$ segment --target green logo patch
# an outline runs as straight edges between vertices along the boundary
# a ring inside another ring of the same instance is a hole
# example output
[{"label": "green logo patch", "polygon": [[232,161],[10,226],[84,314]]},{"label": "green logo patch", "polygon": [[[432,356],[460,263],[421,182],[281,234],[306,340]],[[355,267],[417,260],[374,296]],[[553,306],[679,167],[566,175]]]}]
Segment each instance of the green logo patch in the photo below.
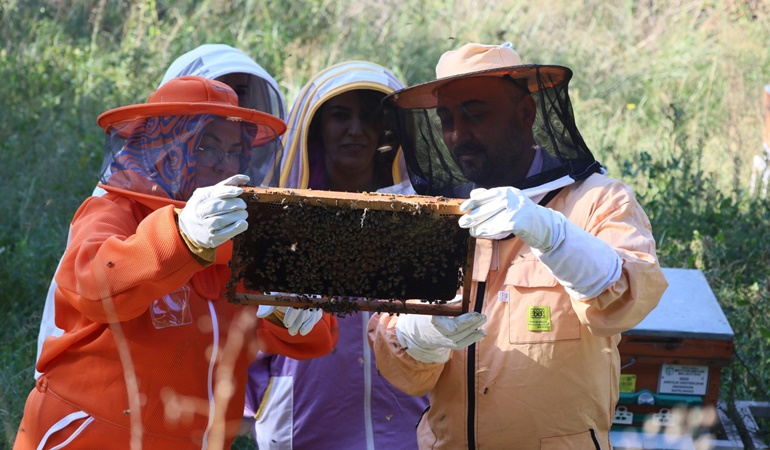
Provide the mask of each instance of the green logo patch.
[{"label": "green logo patch", "polygon": [[546,306],[528,306],[527,313],[527,329],[530,331],[551,331],[551,322],[550,307]]}]

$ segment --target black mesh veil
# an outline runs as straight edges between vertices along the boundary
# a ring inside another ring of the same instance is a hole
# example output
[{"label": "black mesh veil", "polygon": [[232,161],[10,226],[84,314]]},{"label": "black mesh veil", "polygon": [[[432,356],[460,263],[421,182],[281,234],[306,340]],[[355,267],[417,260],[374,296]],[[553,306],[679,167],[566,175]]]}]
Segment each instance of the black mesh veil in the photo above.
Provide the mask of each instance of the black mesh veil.
[{"label": "black mesh veil", "polygon": [[[535,187],[567,175],[577,181],[601,170],[601,166],[595,159],[577,129],[568,92],[568,83],[572,76],[571,70],[565,67],[529,65],[522,67],[527,69],[527,79],[510,79],[518,84],[526,83],[537,106],[536,118],[533,127],[534,138],[543,150],[545,161],[541,172],[524,180],[518,188]],[[442,130],[435,106],[427,108],[412,107],[422,101],[419,96],[433,95],[432,90],[413,91],[417,97],[406,102],[399,101],[399,95],[411,95],[404,92],[414,88],[408,88],[389,95],[383,102],[389,107],[392,125],[402,146],[411,182],[418,194],[462,198],[466,197],[474,186],[462,173],[452,157],[442,138]],[[427,99],[423,104],[436,103]]]}]

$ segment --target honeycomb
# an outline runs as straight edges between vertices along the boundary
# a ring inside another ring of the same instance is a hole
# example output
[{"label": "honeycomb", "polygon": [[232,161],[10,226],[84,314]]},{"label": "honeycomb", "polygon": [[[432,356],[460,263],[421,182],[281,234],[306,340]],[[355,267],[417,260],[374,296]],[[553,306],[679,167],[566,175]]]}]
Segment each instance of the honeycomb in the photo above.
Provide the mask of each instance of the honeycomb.
[{"label": "honeycomb", "polygon": [[[464,274],[471,273],[474,239],[457,224],[461,199],[370,193],[349,193],[326,191],[246,187],[241,197],[247,202],[249,228],[235,238],[227,300],[238,303],[288,305],[298,307],[317,307],[341,315],[361,310],[454,315],[467,307],[467,297],[461,307],[446,304],[460,292],[466,294]],[[241,282],[248,293],[235,289]]]}]

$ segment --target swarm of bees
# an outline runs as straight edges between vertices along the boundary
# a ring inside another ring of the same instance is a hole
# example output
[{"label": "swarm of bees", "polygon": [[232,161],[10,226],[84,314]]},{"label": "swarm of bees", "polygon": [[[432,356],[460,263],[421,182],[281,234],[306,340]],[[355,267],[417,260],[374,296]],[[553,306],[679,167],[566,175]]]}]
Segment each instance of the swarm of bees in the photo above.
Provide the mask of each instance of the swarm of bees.
[{"label": "swarm of bees", "polygon": [[[342,315],[361,310],[407,312],[406,299],[421,299],[420,313],[443,310],[439,306],[454,298],[463,284],[472,264],[472,237],[457,225],[460,200],[388,194],[357,194],[323,191],[246,188],[243,197],[247,204],[249,229],[235,238],[229,296],[230,301],[241,303],[268,303],[270,299],[287,304],[297,303]],[[242,280],[249,293],[237,293],[234,286]]]}]

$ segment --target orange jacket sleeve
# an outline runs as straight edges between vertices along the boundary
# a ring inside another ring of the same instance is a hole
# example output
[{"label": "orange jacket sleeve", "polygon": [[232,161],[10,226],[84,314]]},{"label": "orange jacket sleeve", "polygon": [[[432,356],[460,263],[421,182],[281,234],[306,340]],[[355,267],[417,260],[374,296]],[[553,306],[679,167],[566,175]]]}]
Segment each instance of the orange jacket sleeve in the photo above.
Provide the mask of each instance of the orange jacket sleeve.
[{"label": "orange jacket sleeve", "polygon": [[155,299],[184,285],[194,273],[204,269],[191,253],[179,234],[173,206],[169,205],[152,212],[124,197],[108,195],[104,197],[92,197],[85,201],[73,218],[71,240],[56,276],[59,293],[69,303],[91,321],[105,323],[129,320],[142,314]]},{"label": "orange jacket sleeve", "polygon": [[416,360],[406,353],[398,340],[395,327],[400,316],[384,313],[372,314],[368,324],[368,341],[373,352],[379,373],[398,389],[412,396],[422,396],[428,394],[434,387],[444,368],[444,364],[438,363],[427,363]]},{"label": "orange jacket sleeve", "polygon": [[265,319],[259,319],[257,330],[259,349],[263,352],[284,355],[297,360],[303,360],[323,356],[330,353],[336,345],[338,337],[338,324],[335,316],[324,312],[323,318],[315,325],[310,333],[304,336],[298,334],[292,337],[286,328],[272,323]]}]

